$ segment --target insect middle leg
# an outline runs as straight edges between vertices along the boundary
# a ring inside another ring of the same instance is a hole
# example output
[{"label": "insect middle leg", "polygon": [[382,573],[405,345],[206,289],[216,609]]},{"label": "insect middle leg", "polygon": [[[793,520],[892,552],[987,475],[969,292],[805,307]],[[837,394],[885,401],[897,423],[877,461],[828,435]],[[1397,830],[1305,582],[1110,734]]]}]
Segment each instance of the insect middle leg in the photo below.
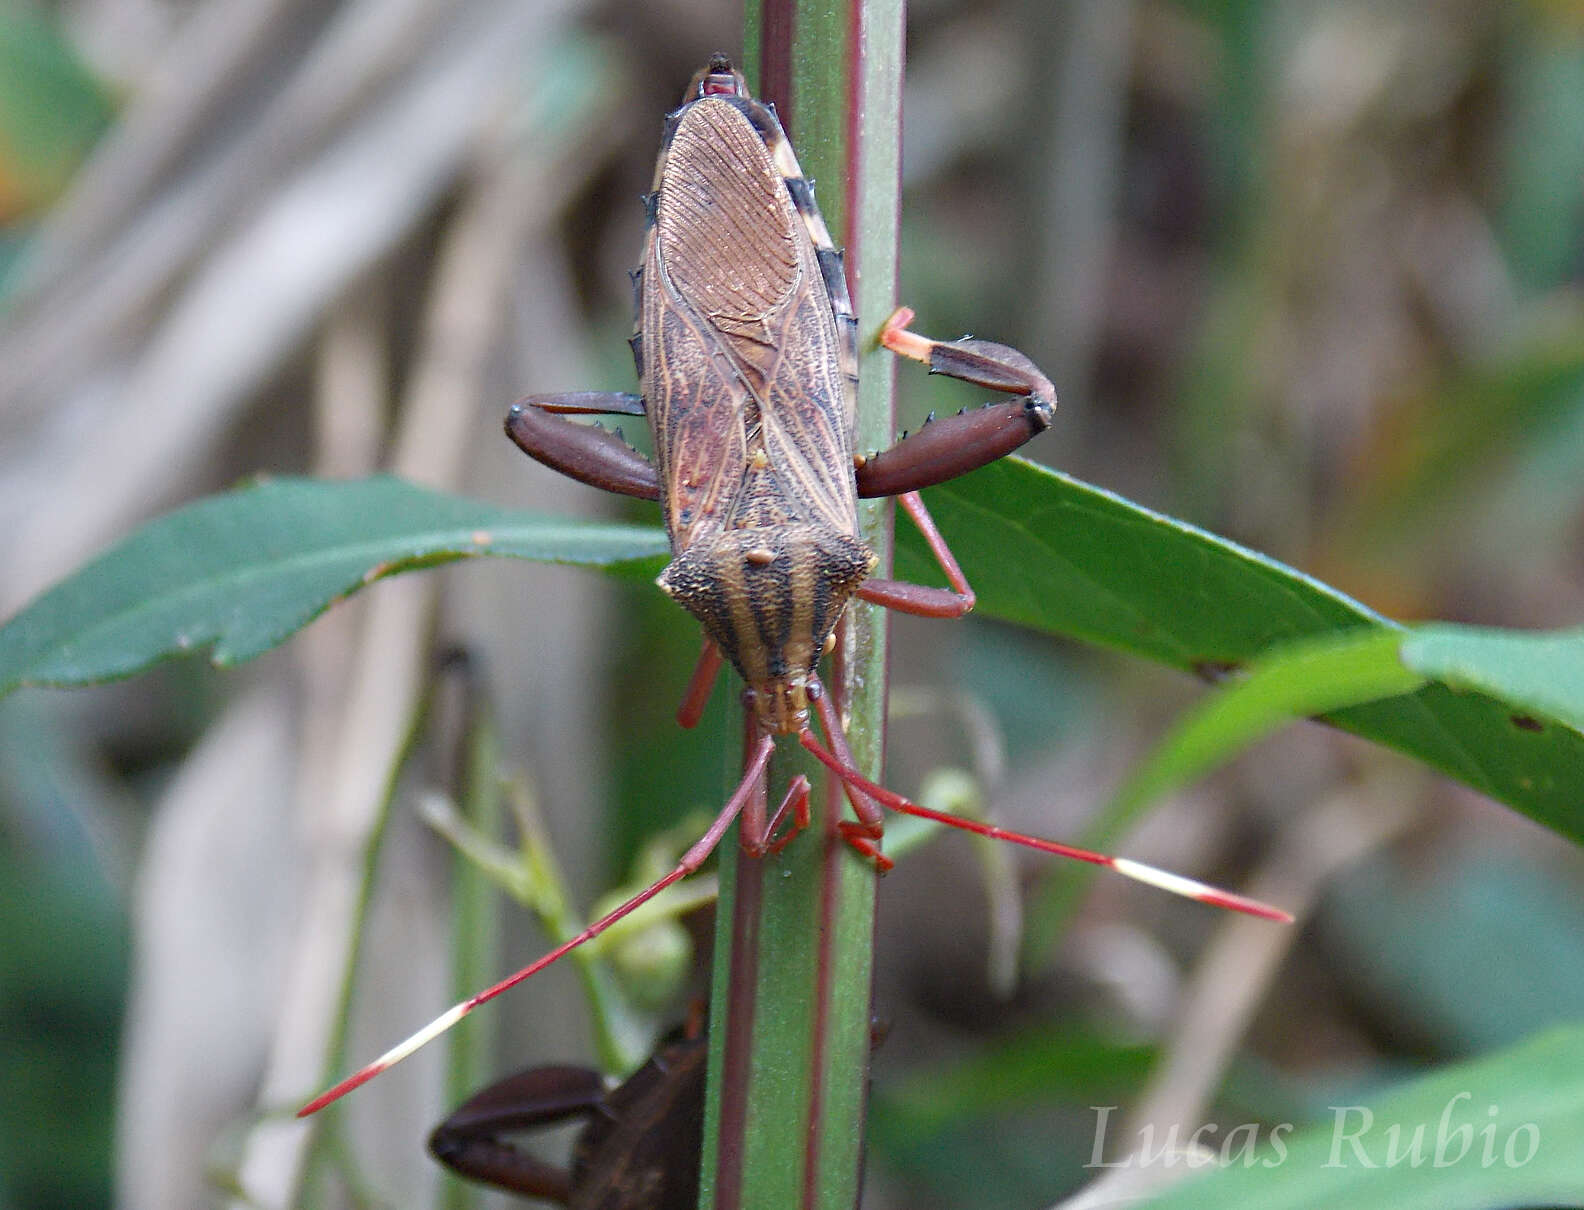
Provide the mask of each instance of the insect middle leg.
[{"label": "insect middle leg", "polygon": [[897,496],[897,503],[914,521],[951,585],[951,589],[940,589],[895,580],[872,578],[861,584],[856,593],[861,599],[902,612],[926,617],[947,618],[961,617],[972,610],[976,597],[964,574],[917,493],[910,491]]}]

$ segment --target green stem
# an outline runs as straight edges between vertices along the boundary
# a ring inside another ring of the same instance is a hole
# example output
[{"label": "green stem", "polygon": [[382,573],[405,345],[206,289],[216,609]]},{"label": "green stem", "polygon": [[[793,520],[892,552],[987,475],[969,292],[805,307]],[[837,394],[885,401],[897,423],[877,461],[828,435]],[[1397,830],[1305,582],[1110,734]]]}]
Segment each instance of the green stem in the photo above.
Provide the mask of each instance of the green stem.
[{"label": "green stem", "polygon": [[[501,951],[497,888],[488,875],[460,851],[454,862],[452,905],[452,981],[459,997],[468,995],[496,977]],[[478,685],[468,682],[463,761],[457,787],[463,820],[481,835],[496,835],[504,813],[500,780],[501,748],[493,714]],[[446,1078],[447,1106],[458,1104],[489,1080],[496,1023],[493,1014],[478,1014],[485,1019],[465,1022],[451,1035]],[[442,1187],[441,1198],[445,1210],[467,1210],[480,1204],[478,1193],[460,1180],[448,1179]]]},{"label": "green stem", "polygon": [[[724,857],[716,944],[709,1085],[701,1207],[718,1210],[766,1206],[850,1210],[858,1200],[868,1060],[875,875],[871,865],[815,826],[775,858]],[[878,328],[894,307],[903,17],[900,1],[767,0],[747,7],[744,67],[782,114],[806,176],[820,184],[819,203],[834,236],[844,242],[860,333],[859,450],[883,449],[893,437],[891,357],[876,348]],[[856,604],[849,612],[831,685],[848,715],[848,736],[862,772],[879,776],[885,710],[885,624],[878,610]],[[890,508],[866,503],[860,513],[864,535],[889,567]],[[771,800],[800,765],[789,752],[774,764]],[[840,810],[833,786],[815,804]]]}]

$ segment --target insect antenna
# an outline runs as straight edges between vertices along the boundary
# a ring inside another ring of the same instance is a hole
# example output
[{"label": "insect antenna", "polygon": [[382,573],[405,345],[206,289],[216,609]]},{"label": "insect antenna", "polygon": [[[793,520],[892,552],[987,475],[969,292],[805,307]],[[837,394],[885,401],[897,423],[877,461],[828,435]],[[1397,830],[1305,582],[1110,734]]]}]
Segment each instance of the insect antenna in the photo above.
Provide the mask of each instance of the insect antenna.
[{"label": "insect antenna", "polygon": [[707,832],[685,852],[673,870],[542,957],[503,980],[457,1004],[358,1071],[310,1101],[296,1113],[299,1118],[313,1114],[392,1067],[450,1029],[479,1006],[499,996],[598,935],[669,886],[699,869],[740,813],[763,776],[774,745],[772,736],[763,734],[745,768],[742,781]]},{"label": "insect antenna", "polygon": [[[899,813],[912,815],[976,834],[1100,866],[1134,880],[1196,901],[1273,921],[1292,923],[1292,914],[1262,902],[1142,863],[1021,833],[926,808],[866,778],[819,743],[807,727],[799,735],[800,743],[848,787]],[[828,695],[822,692],[815,701],[821,722],[828,735],[838,732],[840,724]]]}]

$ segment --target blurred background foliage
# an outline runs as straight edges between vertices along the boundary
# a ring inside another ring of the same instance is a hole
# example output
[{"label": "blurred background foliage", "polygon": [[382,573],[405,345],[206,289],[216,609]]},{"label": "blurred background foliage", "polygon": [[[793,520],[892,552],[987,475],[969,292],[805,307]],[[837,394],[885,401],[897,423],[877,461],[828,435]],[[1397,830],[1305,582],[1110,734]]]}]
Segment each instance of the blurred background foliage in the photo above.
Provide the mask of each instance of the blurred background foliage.
[{"label": "blurred background foliage", "polygon": [[[1584,11],[1578,2],[918,1],[910,13],[901,292],[931,334],[972,330],[1025,348],[1061,388],[1059,427],[1032,455],[1307,570],[1393,616],[1544,628],[1584,618]],[[157,511],[260,469],[355,476],[378,466],[504,503],[595,515],[617,506],[525,462],[498,434],[504,403],[527,390],[631,387],[629,284],[662,115],[710,50],[737,50],[741,17],[722,1],[587,5],[568,0],[108,0],[9,2],[0,33],[0,614]],[[68,695],[31,691],[0,706],[0,1207],[209,1205],[259,1157],[252,1107],[286,1065],[279,1023],[305,906],[295,897],[333,798],[382,795],[392,760],[416,733],[382,851],[351,1045],[373,1051],[444,1000],[448,853],[410,810],[424,791],[459,793],[440,700],[416,726],[442,646],[470,652],[468,689],[493,703],[510,767],[527,771],[580,908],[621,878],[645,837],[715,798],[733,756],[716,731],[682,735],[671,720],[697,641],[684,617],[649,587],[518,565],[448,569],[421,589],[388,584],[237,675],[176,663],[131,683]],[[1337,732],[1303,725],[1172,802],[1127,843],[1129,854],[1233,881],[1273,867],[1307,908],[1300,929],[1251,945],[1207,988],[1191,972],[1226,921],[1123,886],[1097,885],[1057,950],[1033,955],[1014,994],[993,989],[984,958],[992,928],[971,849],[950,838],[911,858],[882,889],[876,1009],[892,1028],[876,1061],[868,1207],[1050,1206],[1083,1182],[1099,1104],[1137,1105],[1174,1021],[1200,1018],[1230,1062],[1150,1111],[1195,1120],[1300,1120],[1392,1078],[1584,1016],[1579,857],[1556,838],[1474,794]],[[1173,674],[995,626],[898,620],[892,658],[900,705],[888,780],[906,792],[943,764],[969,769],[1011,825],[1073,835],[1196,688]],[[416,1205],[440,1195],[420,1139],[445,1102],[434,1069],[349,1109],[349,1171],[374,1204]],[[565,974],[500,1006],[501,1050],[481,1070],[587,1054],[586,1008]],[[899,428],[976,396],[902,371]],[[511,955],[543,947],[532,925],[510,918]],[[1027,883],[1064,875],[1018,859]]]}]

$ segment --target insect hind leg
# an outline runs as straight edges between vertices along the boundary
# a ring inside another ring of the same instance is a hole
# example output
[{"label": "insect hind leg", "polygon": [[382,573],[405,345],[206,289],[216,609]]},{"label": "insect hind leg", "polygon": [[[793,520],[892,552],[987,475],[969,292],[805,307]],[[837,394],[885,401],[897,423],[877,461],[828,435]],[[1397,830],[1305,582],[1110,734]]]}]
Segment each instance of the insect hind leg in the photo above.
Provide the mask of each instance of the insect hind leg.
[{"label": "insect hind leg", "polygon": [[975,470],[1015,450],[1051,425],[1057,398],[1051,382],[1027,356],[1007,346],[966,337],[957,341],[936,341],[907,330],[914,312],[900,307],[883,328],[880,342],[895,353],[926,364],[932,371],[1020,397],[941,419],[931,419],[918,431],[903,438],[887,450],[860,460],[855,472],[859,496],[869,498],[915,491]]},{"label": "insect hind leg", "polygon": [[915,314],[909,307],[898,307],[881,332],[880,343],[895,353],[921,362],[935,372],[1002,392],[1025,395],[1053,410],[1056,404],[1055,388],[1032,360],[1019,351],[1008,346],[968,337],[955,341],[938,341],[908,330]]},{"label": "insect hind leg", "polygon": [[485,1088],[452,1112],[428,1137],[429,1154],[461,1175],[519,1193],[566,1204],[574,1192],[571,1173],[534,1157],[507,1140],[510,1134],[560,1123],[596,1112],[607,1094],[601,1074],[585,1068],[558,1066],[522,1070]]},{"label": "insect hind leg", "polygon": [[650,461],[628,445],[619,433],[565,419],[567,414],[593,414],[644,415],[643,399],[629,394],[595,392],[577,392],[564,394],[529,396],[512,405],[504,425],[508,435],[528,456],[578,481],[606,490],[642,499],[659,500],[660,492],[658,473]]}]

